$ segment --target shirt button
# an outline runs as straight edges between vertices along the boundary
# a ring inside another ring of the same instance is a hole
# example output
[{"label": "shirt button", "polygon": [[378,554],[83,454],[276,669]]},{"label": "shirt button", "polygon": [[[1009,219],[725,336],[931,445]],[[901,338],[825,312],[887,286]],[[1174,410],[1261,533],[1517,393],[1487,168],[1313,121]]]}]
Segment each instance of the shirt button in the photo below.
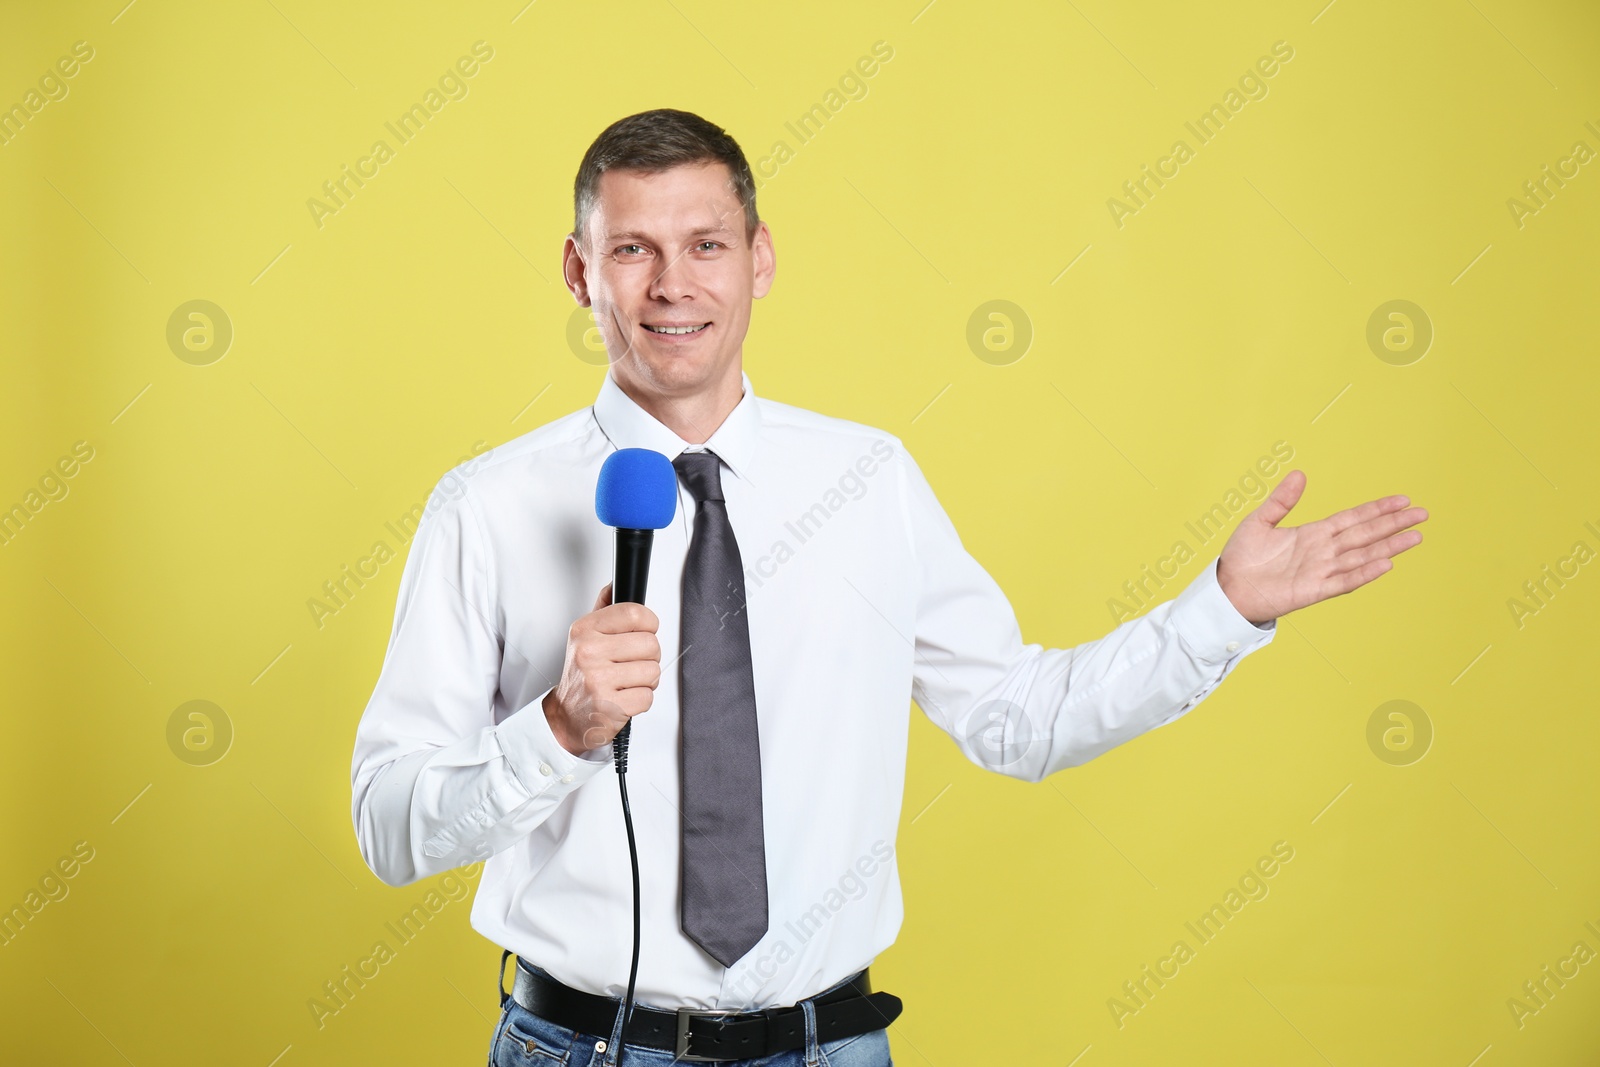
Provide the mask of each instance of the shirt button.
[{"label": "shirt button", "polygon": [[574,774],[569,773],[562,776],[559,780],[561,783],[566,784],[571,783],[574,779]]},{"label": "shirt button", "polygon": [[1226,646],[1226,651],[1230,653],[1238,652],[1240,646],[1239,642],[1233,641],[1235,642],[1229,642]]},{"label": "shirt button", "polygon": [[552,774],[552,767],[547,763],[540,762],[539,767],[540,774],[548,776]]}]

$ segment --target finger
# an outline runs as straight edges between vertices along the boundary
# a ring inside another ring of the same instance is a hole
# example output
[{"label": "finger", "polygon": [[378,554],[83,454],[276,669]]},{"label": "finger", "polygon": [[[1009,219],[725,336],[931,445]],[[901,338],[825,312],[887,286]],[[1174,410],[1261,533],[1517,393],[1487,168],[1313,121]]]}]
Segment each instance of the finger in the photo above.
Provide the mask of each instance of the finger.
[{"label": "finger", "polygon": [[611,662],[621,663],[649,661],[659,663],[660,657],[660,644],[655,634],[648,631],[630,631],[622,634],[606,635],[603,647],[604,656]]},{"label": "finger", "polygon": [[1345,594],[1367,584],[1393,568],[1392,560],[1384,558],[1369,563],[1359,568],[1329,578],[1324,584],[1324,599]]},{"label": "finger", "polygon": [[1334,536],[1335,546],[1341,551],[1365,547],[1426,520],[1428,516],[1427,510],[1418,506],[1384,514],[1347,528]]},{"label": "finger", "polygon": [[1410,503],[1409,498],[1403,495],[1395,495],[1371,501],[1334,514],[1323,520],[1331,533],[1338,534],[1354,526],[1405,507]]},{"label": "finger", "polygon": [[595,611],[595,628],[598,633],[617,634],[639,631],[645,631],[653,633],[657,630],[658,620],[654,612],[642,604],[624,603],[608,605]]},{"label": "finger", "polygon": [[641,660],[615,664],[607,668],[601,675],[605,685],[622,692],[637,688],[654,689],[659,682],[662,673],[660,665],[653,661]]},{"label": "finger", "polygon": [[621,690],[617,694],[617,703],[625,714],[630,718],[649,710],[653,702],[654,694],[653,688],[640,686]]},{"label": "finger", "polygon": [[1282,521],[1301,498],[1306,484],[1306,477],[1302,471],[1294,470],[1284,477],[1265,501],[1255,511],[1255,516],[1268,526],[1275,527]]},{"label": "finger", "polygon": [[611,603],[612,589],[612,583],[607,583],[600,592],[596,600],[593,611],[597,611]]},{"label": "finger", "polygon": [[1358,569],[1376,560],[1391,558],[1421,543],[1423,536],[1421,531],[1407,530],[1368,546],[1343,553],[1334,559],[1334,573],[1342,573]]}]

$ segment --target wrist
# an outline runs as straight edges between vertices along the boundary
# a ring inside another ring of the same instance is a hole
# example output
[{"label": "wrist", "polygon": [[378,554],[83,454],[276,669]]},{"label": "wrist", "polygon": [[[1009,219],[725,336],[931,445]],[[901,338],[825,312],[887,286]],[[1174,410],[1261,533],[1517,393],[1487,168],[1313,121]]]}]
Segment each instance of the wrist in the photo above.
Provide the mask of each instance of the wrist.
[{"label": "wrist", "polygon": [[1238,614],[1254,626],[1263,627],[1272,622],[1277,617],[1268,610],[1262,598],[1246,578],[1243,583],[1250,589],[1240,588],[1232,571],[1227,568],[1223,558],[1219,557],[1216,572],[1218,586]]},{"label": "wrist", "polygon": [[553,736],[563,749],[573,755],[581,755],[581,750],[569,737],[566,728],[566,718],[555,690],[553,688],[543,699],[541,707]]}]

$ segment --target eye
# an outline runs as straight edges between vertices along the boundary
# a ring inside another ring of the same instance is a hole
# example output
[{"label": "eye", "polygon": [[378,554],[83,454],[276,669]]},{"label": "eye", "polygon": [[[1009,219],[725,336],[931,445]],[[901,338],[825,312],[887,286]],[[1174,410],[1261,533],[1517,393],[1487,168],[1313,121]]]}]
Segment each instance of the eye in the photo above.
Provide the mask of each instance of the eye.
[{"label": "eye", "polygon": [[636,244],[620,245],[615,251],[627,255],[631,255],[643,252],[643,247]]},{"label": "eye", "polygon": [[707,240],[699,243],[696,247],[702,251],[714,250],[723,247],[720,243],[715,241]]}]

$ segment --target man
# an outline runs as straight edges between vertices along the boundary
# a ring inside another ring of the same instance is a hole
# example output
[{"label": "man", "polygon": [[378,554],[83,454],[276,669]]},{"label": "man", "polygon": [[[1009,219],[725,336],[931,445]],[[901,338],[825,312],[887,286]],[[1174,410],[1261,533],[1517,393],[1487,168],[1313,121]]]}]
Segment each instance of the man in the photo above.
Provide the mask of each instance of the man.
[{"label": "man", "polygon": [[[471,460],[442,480],[405,562],[389,649],[355,741],[352,812],[364,859],[383,882],[399,886],[476,859],[488,859],[470,920],[519,961],[490,1049],[493,1063],[615,1064],[624,1051],[621,1004],[631,959],[632,886],[610,742],[632,720],[631,805],[641,848],[643,939],[625,1062],[666,1065],[689,1056],[777,1064],[885,1065],[896,998],[871,991],[866,966],[895,939],[902,915],[894,846],[903,788],[910,697],[977,765],[1034,782],[1190,711],[1249,653],[1272,640],[1276,617],[1371,582],[1419,540],[1424,511],[1392,496],[1295,528],[1280,525],[1306,484],[1291,471],[1181,595],[1099,639],[1062,651],[1024,644],[1007,598],[966,550],[915,462],[893,434],[756,397],[741,362],[752,302],[772,287],[776,256],[743,152],[722,129],[683,111],[655,110],[615,122],[589,147],[575,182],[575,228],[563,247],[565,281],[579,304],[593,309],[611,362],[595,402]],[[647,605],[610,603],[612,537],[593,512],[597,471],[620,448],[651,448],[671,458],[680,480],[677,517],[655,539]]]}]

